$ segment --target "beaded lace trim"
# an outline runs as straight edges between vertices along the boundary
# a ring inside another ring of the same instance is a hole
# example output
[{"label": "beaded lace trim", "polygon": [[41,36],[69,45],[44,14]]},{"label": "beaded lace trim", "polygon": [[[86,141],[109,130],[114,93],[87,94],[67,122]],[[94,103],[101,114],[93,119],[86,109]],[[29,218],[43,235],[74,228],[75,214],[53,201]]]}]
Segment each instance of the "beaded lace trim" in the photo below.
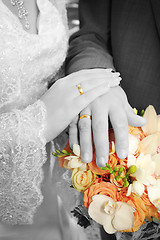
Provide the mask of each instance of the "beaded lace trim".
[{"label": "beaded lace trim", "polygon": [[46,155],[45,146],[46,142],[43,136],[43,132],[46,126],[46,112],[44,104],[39,100],[34,104],[27,107],[24,111],[14,110],[14,112],[6,113],[0,115],[0,122],[1,126],[0,131],[0,202],[0,220],[7,223],[14,224],[33,223],[33,216],[36,209],[41,203],[43,198],[40,189],[40,184],[43,178],[42,170],[42,166],[46,160]]}]

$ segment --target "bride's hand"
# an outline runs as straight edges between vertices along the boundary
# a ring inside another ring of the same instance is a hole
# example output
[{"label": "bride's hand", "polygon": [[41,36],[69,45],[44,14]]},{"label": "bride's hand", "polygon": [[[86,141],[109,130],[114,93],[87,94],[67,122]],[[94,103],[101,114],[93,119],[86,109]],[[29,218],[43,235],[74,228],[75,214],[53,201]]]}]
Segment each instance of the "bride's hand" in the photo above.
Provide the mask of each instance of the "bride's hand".
[{"label": "bride's hand", "polygon": [[[40,99],[45,103],[47,111],[47,128],[45,132],[45,137],[48,142],[53,139],[61,133],[79,113],[81,111],[93,101],[98,97],[104,94],[109,91],[110,87],[118,86],[120,81],[119,73],[112,73],[111,70],[101,69],[95,69],[90,70],[82,70],[78,72],[69,75],[65,77],[60,79],[54,84],[52,86]],[[77,86],[79,83],[84,93],[81,95],[79,91]]]}]

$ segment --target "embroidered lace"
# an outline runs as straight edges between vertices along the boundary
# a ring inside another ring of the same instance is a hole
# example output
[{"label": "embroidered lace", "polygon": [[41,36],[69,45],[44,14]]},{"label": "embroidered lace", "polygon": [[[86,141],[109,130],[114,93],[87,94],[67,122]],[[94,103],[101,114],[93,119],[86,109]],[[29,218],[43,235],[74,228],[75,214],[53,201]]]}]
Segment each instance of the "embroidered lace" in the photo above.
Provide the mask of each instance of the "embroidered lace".
[{"label": "embroidered lace", "polygon": [[[30,34],[23,30],[22,26],[17,17],[11,13],[1,0],[0,1],[0,220],[6,223],[13,224],[32,224],[34,214],[37,208],[41,203],[43,198],[40,187],[43,177],[42,166],[46,160],[46,153],[45,146],[46,142],[43,134],[46,123],[46,110],[44,104],[39,99],[42,94],[47,90],[48,83],[56,74],[62,65],[66,55],[68,36],[65,28],[62,19],[63,12],[59,13],[56,7],[46,0],[37,0],[37,4],[40,12],[38,30],[38,34]],[[64,4],[62,0],[58,0],[59,6]]]}]

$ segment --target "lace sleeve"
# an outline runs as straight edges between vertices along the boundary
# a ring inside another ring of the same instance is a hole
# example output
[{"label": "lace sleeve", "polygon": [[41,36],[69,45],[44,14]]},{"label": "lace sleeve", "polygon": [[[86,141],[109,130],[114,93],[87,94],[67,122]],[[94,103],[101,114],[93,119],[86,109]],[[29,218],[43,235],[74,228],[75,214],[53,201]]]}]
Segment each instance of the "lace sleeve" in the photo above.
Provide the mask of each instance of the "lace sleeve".
[{"label": "lace sleeve", "polygon": [[68,31],[68,22],[67,17],[66,4],[66,0],[51,0],[53,1],[61,16],[64,24],[66,28],[67,33]]},{"label": "lace sleeve", "polygon": [[22,111],[16,110],[6,113],[0,114],[0,221],[10,224],[30,224],[33,222],[33,218],[36,208],[42,203],[42,196],[40,188],[40,184],[43,178],[42,166],[46,160],[46,155],[45,146],[46,142],[43,136],[43,134],[46,122],[46,112],[44,104],[39,99],[37,102],[29,106]]}]

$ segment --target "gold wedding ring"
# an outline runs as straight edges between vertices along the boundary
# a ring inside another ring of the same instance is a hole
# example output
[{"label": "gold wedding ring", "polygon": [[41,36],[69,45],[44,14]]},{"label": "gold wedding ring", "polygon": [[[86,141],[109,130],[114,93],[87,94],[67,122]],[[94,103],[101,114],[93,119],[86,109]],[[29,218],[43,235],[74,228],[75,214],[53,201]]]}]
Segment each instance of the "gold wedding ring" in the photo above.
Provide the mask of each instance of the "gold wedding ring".
[{"label": "gold wedding ring", "polygon": [[85,118],[92,119],[91,115],[87,114],[83,114],[85,115],[81,115],[79,119],[80,121],[80,119]]},{"label": "gold wedding ring", "polygon": [[78,84],[77,87],[81,96],[82,95],[84,94],[83,89],[82,89],[80,84]]}]

